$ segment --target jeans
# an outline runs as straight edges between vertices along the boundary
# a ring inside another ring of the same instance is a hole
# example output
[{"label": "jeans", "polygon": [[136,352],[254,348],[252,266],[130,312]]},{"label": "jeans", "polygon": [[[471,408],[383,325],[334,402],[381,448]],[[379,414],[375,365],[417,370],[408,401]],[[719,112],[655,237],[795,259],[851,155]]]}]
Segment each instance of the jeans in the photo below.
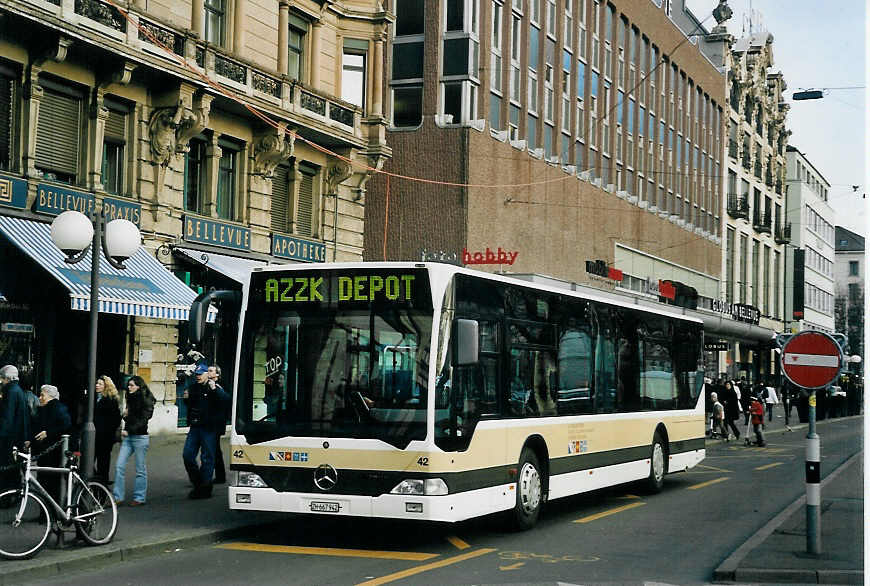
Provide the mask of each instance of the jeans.
[{"label": "jeans", "polygon": [[149,444],[149,435],[135,435],[123,437],[116,463],[115,480],[113,494],[117,501],[124,501],[126,464],[131,454],[135,456],[135,465],[136,473],[132,500],[144,503],[146,498],[147,482],[146,456]]},{"label": "jeans", "polygon": [[[217,432],[204,427],[196,426],[191,426],[187,436],[183,450],[183,460],[190,479],[194,487],[211,486],[213,477],[217,438]],[[199,452],[201,466],[195,461]]]}]

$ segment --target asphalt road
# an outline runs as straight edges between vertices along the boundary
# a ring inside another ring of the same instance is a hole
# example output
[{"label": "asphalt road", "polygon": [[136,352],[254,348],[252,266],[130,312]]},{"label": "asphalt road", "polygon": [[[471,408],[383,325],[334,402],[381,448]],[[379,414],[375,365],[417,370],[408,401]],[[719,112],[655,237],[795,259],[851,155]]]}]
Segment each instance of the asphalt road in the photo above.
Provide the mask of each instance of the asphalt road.
[{"label": "asphalt road", "polygon": [[[438,525],[320,517],[288,517],[286,526],[251,534],[242,539],[213,546],[184,550],[39,583],[44,584],[203,584],[438,584],[645,583],[695,584],[708,583],[715,568],[745,540],[804,492],[804,432],[771,435],[766,448],[746,447],[735,442],[708,444],[706,461],[690,472],[668,476],[663,493],[647,496],[637,486],[627,485],[550,503],[536,529],[521,534],[505,531],[497,518],[487,518],[454,525]],[[822,439],[822,477],[862,449],[862,419],[832,420],[819,428]]]}]

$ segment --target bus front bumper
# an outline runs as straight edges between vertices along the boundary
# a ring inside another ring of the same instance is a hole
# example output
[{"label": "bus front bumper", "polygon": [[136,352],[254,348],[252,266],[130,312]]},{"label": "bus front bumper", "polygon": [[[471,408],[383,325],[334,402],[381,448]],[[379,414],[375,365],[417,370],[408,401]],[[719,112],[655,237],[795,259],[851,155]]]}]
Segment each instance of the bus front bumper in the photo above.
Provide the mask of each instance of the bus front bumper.
[{"label": "bus front bumper", "polygon": [[253,488],[230,485],[228,492],[229,505],[230,509],[282,512],[304,514],[353,516],[362,517],[408,519],[445,522],[455,522],[490,513],[510,509],[515,505],[515,490],[512,484],[440,496],[385,494],[375,497],[345,494],[280,492],[270,488]]}]

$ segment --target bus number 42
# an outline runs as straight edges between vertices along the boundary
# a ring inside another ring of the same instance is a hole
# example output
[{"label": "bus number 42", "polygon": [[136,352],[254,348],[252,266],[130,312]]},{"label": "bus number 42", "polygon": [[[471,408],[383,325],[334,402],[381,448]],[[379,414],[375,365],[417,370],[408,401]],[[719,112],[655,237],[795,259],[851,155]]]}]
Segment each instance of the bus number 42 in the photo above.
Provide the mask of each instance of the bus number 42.
[{"label": "bus number 42", "polygon": [[421,457],[417,459],[417,464],[421,466],[428,466],[429,464],[428,457]]}]

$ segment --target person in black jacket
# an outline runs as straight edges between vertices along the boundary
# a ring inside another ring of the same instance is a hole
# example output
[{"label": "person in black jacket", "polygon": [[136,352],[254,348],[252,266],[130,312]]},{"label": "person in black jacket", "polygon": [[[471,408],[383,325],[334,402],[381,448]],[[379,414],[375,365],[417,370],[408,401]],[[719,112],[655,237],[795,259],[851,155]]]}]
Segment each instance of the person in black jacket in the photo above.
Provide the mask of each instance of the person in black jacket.
[{"label": "person in black jacket", "polygon": [[[192,500],[212,497],[212,484],[217,437],[216,428],[225,416],[225,404],[228,399],[226,392],[209,377],[208,365],[201,363],[195,369],[196,382],[185,392],[184,397],[187,407],[189,430],[183,450],[183,461],[193,487],[188,496]],[[200,463],[196,462],[199,453]]]},{"label": "person in black jacket", "polygon": [[[0,468],[12,465],[12,447],[22,449],[30,438],[30,426],[31,420],[24,392],[18,382],[19,375],[17,367],[8,364],[0,369]],[[18,469],[11,468],[0,473],[0,489],[17,486],[19,482]]]},{"label": "person in black jacket", "polygon": [[111,484],[109,477],[111,454],[117,439],[117,435],[121,422],[120,400],[118,391],[111,378],[105,374],[97,378],[95,386],[97,397],[94,410],[95,442],[95,479],[107,485]]},{"label": "person in black jacket", "polygon": [[222,413],[220,419],[216,419],[217,426],[216,431],[217,436],[215,444],[214,475],[214,484],[224,484],[226,481],[226,473],[224,459],[221,447],[221,438],[224,434],[226,429],[226,421],[228,417],[231,405],[229,398],[229,393],[220,382],[221,376],[221,370],[219,366],[214,365],[208,367],[208,372],[210,380],[214,380],[217,387],[219,387],[227,393],[227,400],[222,403]]},{"label": "person in black jacket", "polygon": [[134,375],[128,380],[124,411],[122,417],[124,424],[122,431],[122,443],[116,463],[115,479],[113,494],[116,502],[120,504],[124,502],[126,464],[131,454],[135,456],[136,476],[134,484],[133,499],[129,506],[140,506],[145,504],[147,489],[147,478],[146,457],[149,445],[148,422],[152,416],[156,400],[144,380],[139,376]]},{"label": "person in black jacket", "polygon": [[[37,454],[41,454],[37,461],[40,466],[53,467],[63,466],[64,460],[64,455],[61,447],[50,449],[65,434],[69,433],[72,425],[70,416],[67,408],[59,399],[59,392],[56,386],[46,384],[41,386],[39,398],[41,406],[38,411],[35,428],[40,430],[34,434],[33,451]],[[41,485],[57,500],[61,499],[60,488],[61,475],[56,474],[48,474],[40,477]]]}]

